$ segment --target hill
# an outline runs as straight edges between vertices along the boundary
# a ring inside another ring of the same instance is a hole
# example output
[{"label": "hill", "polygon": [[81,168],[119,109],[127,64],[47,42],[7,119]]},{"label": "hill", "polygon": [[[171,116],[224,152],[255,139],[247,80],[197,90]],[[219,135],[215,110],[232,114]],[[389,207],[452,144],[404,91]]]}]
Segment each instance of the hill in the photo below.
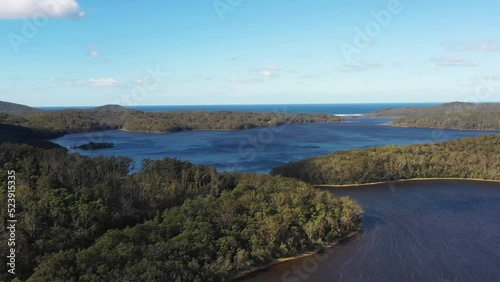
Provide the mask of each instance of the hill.
[{"label": "hill", "polygon": [[273,169],[271,174],[297,178],[311,184],[343,184],[366,183],[416,178],[469,178],[492,179],[500,180],[500,135],[491,135],[472,138],[466,138],[448,142],[401,146],[388,146],[338,152],[325,156],[317,157],[287,164]]},{"label": "hill", "polygon": [[69,133],[96,131],[102,130],[121,129],[136,132],[172,132],[188,130],[238,130],[259,127],[269,127],[292,123],[333,122],[342,122],[342,118],[334,115],[324,114],[297,114],[275,113],[271,112],[265,113],[222,111],[211,112],[207,111],[150,112],[144,112],[130,109],[117,105],[108,105],[90,109],[70,109],[50,111],[39,111],[26,116],[19,115],[16,111],[0,115],[0,123],[26,127],[40,130],[51,131],[64,134]]},{"label": "hill", "polygon": [[2,101],[0,101],[0,113],[11,113],[15,114],[22,115],[37,113],[44,111],[42,110],[31,107],[19,104]]},{"label": "hill", "polygon": [[91,109],[87,109],[90,111],[107,112],[130,112],[134,110],[118,105],[112,104],[108,105],[105,105],[97,107]]},{"label": "hill", "polygon": [[393,117],[398,118],[390,124],[394,126],[411,127],[442,128],[453,129],[488,130],[500,130],[500,103],[490,103],[480,104],[457,102],[454,102],[430,107],[409,107],[397,109],[391,108],[380,110],[368,115],[375,117]]}]

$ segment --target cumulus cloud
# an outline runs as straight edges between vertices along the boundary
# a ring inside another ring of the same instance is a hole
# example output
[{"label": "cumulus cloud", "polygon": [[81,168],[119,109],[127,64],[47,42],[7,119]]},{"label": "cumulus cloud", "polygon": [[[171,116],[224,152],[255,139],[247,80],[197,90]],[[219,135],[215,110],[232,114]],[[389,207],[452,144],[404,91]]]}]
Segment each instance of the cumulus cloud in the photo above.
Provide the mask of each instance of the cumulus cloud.
[{"label": "cumulus cloud", "polygon": [[76,0],[0,0],[0,19],[16,19],[40,17],[61,18],[81,18],[85,16],[85,13],[80,8]]},{"label": "cumulus cloud", "polygon": [[113,78],[102,78],[100,79],[92,79],[84,80],[66,81],[67,86],[68,85],[78,85],[94,87],[114,87],[122,85],[119,81]]}]

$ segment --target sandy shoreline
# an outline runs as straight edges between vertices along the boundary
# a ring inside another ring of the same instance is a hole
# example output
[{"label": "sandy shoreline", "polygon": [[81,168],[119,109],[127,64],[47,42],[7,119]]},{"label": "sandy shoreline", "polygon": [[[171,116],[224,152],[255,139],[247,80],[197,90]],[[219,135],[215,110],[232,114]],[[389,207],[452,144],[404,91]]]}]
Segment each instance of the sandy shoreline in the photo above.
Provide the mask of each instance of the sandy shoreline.
[{"label": "sandy shoreline", "polygon": [[410,179],[404,179],[389,181],[374,182],[370,183],[347,184],[325,184],[313,185],[314,187],[319,188],[330,188],[353,187],[359,187],[377,185],[382,184],[386,184],[402,182],[408,182],[429,181],[444,180],[467,181],[474,181],[487,182],[500,183],[500,180],[490,179],[468,178],[412,178]]},{"label": "sandy shoreline", "polygon": [[358,235],[362,231],[355,231],[341,238],[340,238],[329,244],[322,245],[315,250],[310,252],[305,253],[294,256],[276,259],[274,261],[264,265],[255,267],[246,271],[237,274],[229,279],[229,281],[232,281],[244,278],[246,276],[258,271],[267,269],[273,266],[289,261],[297,259],[314,255],[320,252],[320,251],[327,250],[332,248],[339,243],[343,241]]},{"label": "sandy shoreline", "polygon": [[490,132],[500,131],[500,129],[468,129],[452,128],[448,128],[430,127],[423,127],[409,126],[399,125],[395,125],[391,123],[380,124],[382,125],[385,125],[397,128],[407,128],[426,129],[445,130],[450,130],[469,131],[492,131]]}]

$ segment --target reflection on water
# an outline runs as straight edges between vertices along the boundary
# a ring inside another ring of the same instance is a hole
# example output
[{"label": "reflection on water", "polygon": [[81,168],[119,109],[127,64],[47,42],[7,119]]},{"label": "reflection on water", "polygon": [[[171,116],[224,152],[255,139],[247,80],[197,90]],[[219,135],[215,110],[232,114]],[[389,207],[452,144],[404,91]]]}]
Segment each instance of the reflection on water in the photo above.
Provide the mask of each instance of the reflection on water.
[{"label": "reflection on water", "polygon": [[338,196],[349,196],[360,202],[366,210],[364,217],[364,229],[362,233],[340,244],[323,254],[295,260],[280,264],[242,280],[247,282],[286,281],[292,282],[307,281],[321,282],[326,281],[366,282],[373,281],[500,281],[500,183],[464,181],[416,181],[400,183],[393,185],[378,185],[366,187],[336,188],[328,190]]}]

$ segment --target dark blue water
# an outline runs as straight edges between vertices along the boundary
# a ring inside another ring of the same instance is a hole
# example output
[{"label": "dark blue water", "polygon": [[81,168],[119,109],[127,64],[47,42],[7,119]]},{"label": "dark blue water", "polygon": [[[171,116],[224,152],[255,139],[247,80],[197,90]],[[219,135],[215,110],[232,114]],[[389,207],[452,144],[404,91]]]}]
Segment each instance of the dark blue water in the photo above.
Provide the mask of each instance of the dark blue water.
[{"label": "dark blue water", "polygon": [[293,161],[326,154],[337,151],[393,144],[402,145],[442,141],[464,137],[491,134],[500,134],[500,131],[469,131],[408,128],[399,128],[383,125],[392,119],[377,118],[349,118],[348,122],[340,123],[293,124],[272,128],[260,128],[238,131],[193,131],[161,134],[133,133],[121,131],[110,131],[76,134],[69,134],[54,141],[59,144],[66,147],[92,142],[113,142],[116,147],[91,151],[75,150],[71,151],[93,156],[102,154],[106,155],[129,156],[135,160],[138,169],[143,158],[160,159],[167,157],[173,157],[199,164],[213,166],[224,171],[243,171],[267,173],[274,167]]},{"label": "dark blue water", "polygon": [[360,187],[333,188],[328,190],[338,196],[349,196],[359,202],[365,210],[362,233],[322,253],[290,261],[274,266],[268,270],[253,274],[241,282],[297,282],[301,281],[320,282],[377,282],[382,281],[435,282],[495,282],[500,281],[500,183],[475,182],[471,181],[415,181]]},{"label": "dark blue water", "polygon": [[[288,105],[284,104],[280,105],[198,105],[176,106],[132,106],[128,108],[149,112],[158,112],[175,111],[194,110],[217,111],[221,110],[251,112],[272,112],[295,113],[319,113],[342,114],[363,114],[370,113],[377,110],[387,108],[418,107],[423,107],[436,105],[440,103],[358,103],[354,104],[294,104]],[[51,110],[57,110],[69,108],[88,109],[93,107],[44,107],[40,109]]]}]

